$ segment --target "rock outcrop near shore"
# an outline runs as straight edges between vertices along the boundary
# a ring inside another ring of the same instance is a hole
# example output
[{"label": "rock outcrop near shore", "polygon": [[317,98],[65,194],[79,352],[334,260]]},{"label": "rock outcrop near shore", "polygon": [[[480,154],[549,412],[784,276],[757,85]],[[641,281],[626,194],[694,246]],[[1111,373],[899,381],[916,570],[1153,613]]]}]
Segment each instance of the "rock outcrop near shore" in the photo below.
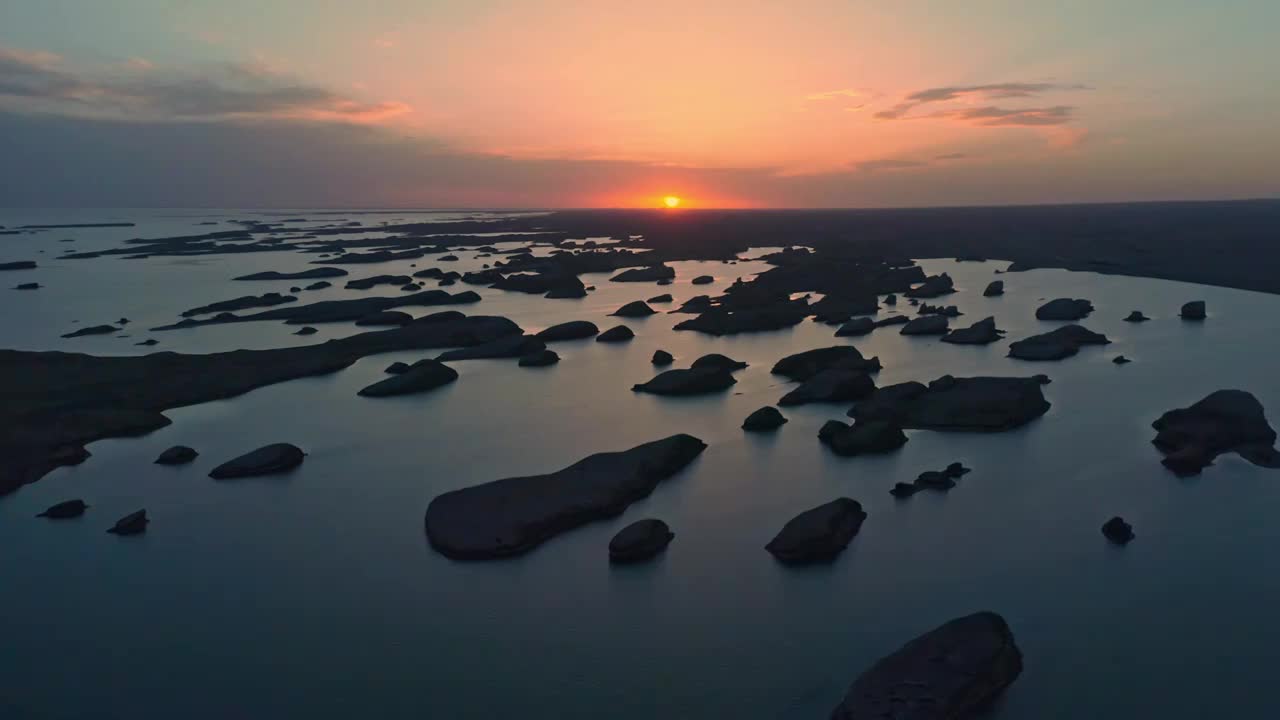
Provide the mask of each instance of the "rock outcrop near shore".
[{"label": "rock outcrop near shore", "polygon": [[681,471],[705,449],[706,444],[693,436],[680,434],[634,447],[625,451],[594,454],[562,470],[548,474],[508,478],[444,493],[431,501],[424,518],[425,531],[433,548],[455,560],[484,560],[524,554],[551,538],[592,521],[619,515],[633,502],[649,495],[659,483]]},{"label": "rock outcrop near shore", "polygon": [[864,720],[872,718],[897,718],[903,720],[968,720],[987,707],[1017,679],[1023,668],[1022,655],[1005,620],[993,612],[980,612],[952,620],[914,639],[895,652],[881,659],[854,681],[843,699],[831,713],[830,720]]},{"label": "rock outcrop near shore", "polygon": [[1081,347],[1088,345],[1105,345],[1111,342],[1104,334],[1092,332],[1079,325],[1073,324],[1060,327],[1055,330],[1016,341],[1010,344],[1008,356],[1026,361],[1048,361],[1059,360],[1076,355]]},{"label": "rock outcrop near shore", "polygon": [[244,478],[283,473],[298,467],[305,460],[305,453],[297,446],[287,443],[276,443],[261,447],[217,466],[209,473],[209,477],[220,480]]},{"label": "rock outcrop near shore", "polygon": [[0,496],[40,478],[56,467],[81,463],[89,456],[83,445],[98,439],[141,435],[169,424],[162,410],[237,396],[256,388],[296,378],[327,374],[343,369],[363,356],[394,351],[478,345],[500,337],[520,334],[520,328],[506,318],[457,315],[433,321],[424,318],[399,328],[363,333],[314,345],[274,349],[195,355],[160,352],[134,357],[98,357],[74,353],[0,350],[0,428]]},{"label": "rock outcrop near shore", "polygon": [[1179,476],[1197,475],[1220,454],[1233,451],[1256,465],[1269,468],[1280,468],[1280,455],[1274,447],[1277,435],[1267,421],[1261,403],[1247,391],[1230,389],[1216,391],[1190,406],[1166,412],[1151,425],[1158,432],[1152,443],[1167,456],[1161,462]]}]

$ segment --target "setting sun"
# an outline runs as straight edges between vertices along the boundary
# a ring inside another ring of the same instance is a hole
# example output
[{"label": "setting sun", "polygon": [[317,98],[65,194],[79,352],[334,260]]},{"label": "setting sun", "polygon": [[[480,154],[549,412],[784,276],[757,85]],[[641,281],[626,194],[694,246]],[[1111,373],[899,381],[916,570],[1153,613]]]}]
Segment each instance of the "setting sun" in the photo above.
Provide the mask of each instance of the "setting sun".
[{"label": "setting sun", "polygon": [[681,202],[680,198],[676,196],[664,196],[663,201],[665,207],[670,208],[675,208],[679,206]]}]

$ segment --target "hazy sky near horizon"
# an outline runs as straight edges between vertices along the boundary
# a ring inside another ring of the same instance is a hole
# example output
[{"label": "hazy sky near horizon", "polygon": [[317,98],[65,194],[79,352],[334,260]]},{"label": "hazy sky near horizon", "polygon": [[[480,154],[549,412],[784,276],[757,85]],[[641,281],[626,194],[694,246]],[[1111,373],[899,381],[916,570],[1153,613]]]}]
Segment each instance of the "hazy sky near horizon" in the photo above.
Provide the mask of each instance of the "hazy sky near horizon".
[{"label": "hazy sky near horizon", "polygon": [[1056,2],[799,0],[795,2],[716,1],[424,0],[189,0],[7,0],[0,4],[0,206],[648,206],[673,193],[692,206],[889,206],[1269,197],[1280,195],[1280,54],[1275,41],[1280,5],[1276,0],[1144,0]]}]

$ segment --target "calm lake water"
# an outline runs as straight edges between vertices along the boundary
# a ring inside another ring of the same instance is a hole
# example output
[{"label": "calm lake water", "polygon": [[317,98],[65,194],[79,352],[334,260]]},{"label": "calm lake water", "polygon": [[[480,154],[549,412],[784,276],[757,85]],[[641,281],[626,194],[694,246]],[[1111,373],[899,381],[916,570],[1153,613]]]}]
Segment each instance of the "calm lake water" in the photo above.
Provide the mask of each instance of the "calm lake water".
[{"label": "calm lake water", "polygon": [[[884,362],[878,385],[956,375],[1049,375],[1050,413],[1019,431],[987,435],[909,431],[910,443],[890,456],[842,459],[824,450],[815,437],[824,420],[844,417],[845,404],[783,410],[791,421],[773,436],[741,432],[742,418],[787,391],[768,368],[785,354],[839,343],[833,327],[807,322],[789,330],[719,339],[671,329],[681,314],[626,321],[638,335],[631,344],[556,343],[560,364],[527,370],[508,360],[458,362],[461,380],[432,394],[375,400],[355,396],[394,360],[413,361],[424,353],[376,355],[336,374],[265,387],[236,399],[169,411],[173,424],[146,437],[93,443],[92,458],[0,499],[0,712],[9,720],[92,718],[824,718],[857,674],[908,639],[952,617],[987,608],[1006,616],[1025,655],[1026,670],[991,716],[998,719],[1276,717],[1280,699],[1268,686],[1280,652],[1273,638],[1280,585],[1272,557],[1280,546],[1280,475],[1225,455],[1199,477],[1180,481],[1159,464],[1150,421],[1222,387],[1247,389],[1280,414],[1280,386],[1272,362],[1280,347],[1268,319],[1280,316],[1280,297],[1163,281],[1052,271],[1005,274],[1006,296],[984,299],[982,289],[1006,263],[921,262],[955,277],[963,325],[993,314],[1010,341],[1054,327],[1032,316],[1041,298],[1086,297],[1098,308],[1083,324],[1114,341],[1058,363],[1025,363],[1006,358],[1007,343],[957,347],[884,329],[852,343]],[[139,227],[0,236],[0,260],[36,259],[39,270],[0,273],[0,284],[40,281],[39,292],[0,291],[0,346],[108,354],[139,354],[133,343],[154,335],[159,349],[198,352],[312,343],[354,332],[352,324],[321,324],[318,336],[297,339],[290,325],[251,323],[147,334],[188,308],[241,295],[286,290],[292,283],[227,282],[250,271],[305,269],[312,256],[283,252],[194,258],[55,260],[63,251],[111,248],[123,239],[236,229],[195,223],[253,216],[247,211],[0,211],[0,224],[128,220]],[[621,516],[565,534],[517,560],[472,564],[449,561],[428,547],[421,522],[429,500],[444,491],[502,477],[556,470],[595,452],[622,449],[680,431],[710,444],[698,461]],[[684,262],[669,289],[584,276],[599,289],[583,300],[554,300],[476,287],[485,300],[464,312],[508,316],[530,332],[573,318],[618,325],[608,314],[624,303],[670,291],[678,303],[766,268],[763,263]],[[849,549],[830,566],[796,569],[778,565],[762,547],[795,513],[843,495],[859,500],[870,515]],[[751,363],[728,393],[689,399],[658,398],[629,390],[655,373],[648,358],[659,347],[677,356],[677,367],[712,351]],[[212,465],[268,442],[294,442],[310,454],[301,469],[281,477],[216,483],[205,476]],[[619,527],[647,515],[667,521],[677,537],[656,563],[611,568],[605,546]],[[894,501],[888,488],[959,459],[974,470],[952,492]],[[59,524],[32,519],[44,507],[72,496],[92,505],[84,518]],[[103,533],[117,518],[141,506],[153,519],[145,536],[121,539]],[[1123,550],[1107,544],[1098,527],[1116,513],[1133,522],[1138,538]],[[125,316],[130,337],[60,339],[61,333]],[[202,454],[190,467],[156,467],[153,457],[172,444],[190,444]],[[352,278],[433,267],[432,258],[350,267]],[[350,291],[338,287],[301,294],[301,301],[392,294],[393,290]],[[1206,299],[1211,317],[1198,325],[1176,318],[1181,303]],[[472,270],[485,261],[464,250],[446,269]],[[1154,318],[1143,325],[1120,321],[1133,308]],[[352,215],[365,223],[416,217]],[[714,274],[714,286],[691,286],[691,277]]]}]

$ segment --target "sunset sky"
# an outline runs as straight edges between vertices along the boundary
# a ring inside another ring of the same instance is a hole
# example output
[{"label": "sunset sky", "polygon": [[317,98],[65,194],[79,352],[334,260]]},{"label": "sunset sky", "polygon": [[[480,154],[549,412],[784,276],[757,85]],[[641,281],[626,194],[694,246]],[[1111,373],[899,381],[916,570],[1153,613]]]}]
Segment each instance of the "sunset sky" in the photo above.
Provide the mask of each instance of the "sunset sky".
[{"label": "sunset sky", "polygon": [[528,207],[657,206],[670,194],[692,207],[848,207],[1264,197],[1280,195],[1279,1],[1127,0],[1061,2],[877,2],[854,0],[632,2],[437,0],[190,0],[7,0],[0,5],[0,206],[341,206]]}]

